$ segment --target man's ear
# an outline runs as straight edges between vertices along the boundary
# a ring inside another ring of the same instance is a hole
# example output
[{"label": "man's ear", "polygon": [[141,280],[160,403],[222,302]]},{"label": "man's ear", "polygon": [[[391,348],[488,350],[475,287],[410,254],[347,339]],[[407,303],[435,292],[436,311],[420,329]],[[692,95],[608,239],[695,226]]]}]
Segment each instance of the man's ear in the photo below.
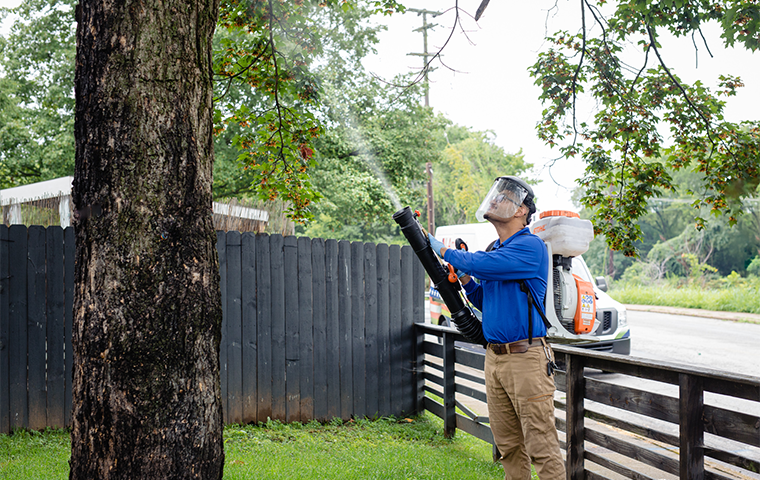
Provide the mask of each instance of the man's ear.
[{"label": "man's ear", "polygon": [[530,210],[529,209],[526,205],[522,204],[521,204],[517,211],[516,216],[521,217],[523,217],[524,223],[524,225],[527,225],[527,218],[529,214]]}]

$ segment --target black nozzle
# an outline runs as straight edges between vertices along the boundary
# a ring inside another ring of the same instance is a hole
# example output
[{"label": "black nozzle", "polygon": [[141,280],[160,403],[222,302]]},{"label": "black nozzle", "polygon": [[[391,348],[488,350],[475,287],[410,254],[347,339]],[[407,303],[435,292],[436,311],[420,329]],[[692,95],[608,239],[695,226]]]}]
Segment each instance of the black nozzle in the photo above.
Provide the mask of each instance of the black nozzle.
[{"label": "black nozzle", "polygon": [[451,317],[458,330],[472,342],[483,345],[487,344],[482,331],[482,325],[472,312],[465,304],[460,294],[461,286],[458,281],[453,283],[448,280],[448,272],[443,266],[430,246],[429,241],[411,209],[407,206],[395,213],[392,218],[398,225],[428,274],[444,302],[452,313]]}]

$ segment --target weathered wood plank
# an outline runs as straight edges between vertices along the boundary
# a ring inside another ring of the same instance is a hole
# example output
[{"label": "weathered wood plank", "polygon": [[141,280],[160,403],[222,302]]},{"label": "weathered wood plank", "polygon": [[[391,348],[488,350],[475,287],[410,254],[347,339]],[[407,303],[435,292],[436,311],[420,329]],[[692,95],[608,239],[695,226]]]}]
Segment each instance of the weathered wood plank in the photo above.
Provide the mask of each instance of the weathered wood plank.
[{"label": "weathered wood plank", "polygon": [[298,245],[297,238],[293,236],[286,236],[284,240],[283,260],[284,264],[284,288],[288,288],[284,296],[285,325],[286,381],[286,422],[301,421],[300,402],[300,379],[301,375],[300,366],[300,325],[299,312]]},{"label": "weathered wood plank", "polygon": [[217,244],[216,244],[219,262],[220,282],[221,301],[223,316],[219,359],[220,367],[221,401],[222,405],[223,419],[225,424],[229,423],[229,406],[227,401],[228,397],[227,366],[228,339],[227,326],[227,302],[225,301],[227,289],[227,281],[226,236],[226,232],[222,231],[217,231]]},{"label": "weathered wood plank", "polygon": [[391,379],[390,356],[390,314],[391,302],[389,284],[389,248],[387,244],[378,244],[377,249],[377,306],[378,384],[378,408],[382,416],[392,415],[391,404]]},{"label": "weathered wood plank", "polygon": [[272,418],[281,421],[287,421],[286,358],[286,327],[285,308],[286,294],[293,290],[286,291],[284,267],[284,237],[279,234],[275,234],[270,237],[271,302],[271,313],[272,317],[271,326],[272,389]]},{"label": "weathered wood plank", "polygon": [[400,353],[398,374],[402,376],[401,407],[404,414],[408,415],[413,414],[414,408],[416,380],[414,376],[414,344],[415,340],[414,331],[414,319],[415,300],[413,296],[415,289],[414,284],[414,264],[419,262],[411,247],[407,245],[401,248],[401,273],[403,286],[401,292],[402,316],[400,328],[398,333]]},{"label": "weathered wood plank", "polygon": [[353,394],[353,415],[357,418],[364,418],[367,414],[365,401],[366,393],[366,356],[365,333],[365,303],[364,280],[364,244],[360,242],[351,242],[351,281],[350,285],[351,291],[352,349],[352,372]]},{"label": "weathered wood plank", "polygon": [[64,351],[65,343],[65,294],[64,271],[64,252],[63,229],[59,227],[47,227],[46,232],[47,295],[47,327],[46,336],[48,365],[46,386],[47,392],[47,427],[61,428],[65,427],[65,355]]},{"label": "weathered wood plank", "polygon": [[567,377],[567,391],[566,430],[567,454],[566,461],[567,479],[572,480],[582,480],[584,476],[585,431],[584,424],[584,394],[587,389],[587,383],[584,374],[584,357],[573,356],[566,359]]},{"label": "weathered wood plank", "polygon": [[586,450],[585,454],[585,458],[590,461],[622,475],[626,478],[636,480],[657,480],[653,478],[626,467],[603,456]]},{"label": "weathered wood plank", "polygon": [[673,423],[678,425],[678,399],[646,391],[612,384],[588,378],[586,382],[586,398],[604,404],[632,412],[648,416]]},{"label": "weathered wood plank", "polygon": [[586,440],[623,455],[674,475],[679,475],[679,464],[678,460],[661,455],[652,450],[640,448],[633,444],[609,435],[587,428],[585,434]]},{"label": "weathered wood plank", "polygon": [[257,373],[257,422],[264,422],[273,415],[272,408],[273,399],[272,392],[273,377],[272,364],[272,293],[270,239],[269,235],[259,234],[256,238],[256,278],[257,288],[255,292],[257,309]]},{"label": "weathered wood plank", "polygon": [[402,384],[402,373],[400,369],[402,360],[401,355],[402,345],[400,335],[402,328],[402,307],[401,298],[403,286],[401,279],[401,250],[399,245],[390,245],[389,250],[389,272],[390,276],[389,293],[391,299],[389,323],[389,335],[391,375],[391,411],[393,415],[400,416],[403,411]]},{"label": "weathered wood plank", "polygon": [[251,232],[242,233],[241,244],[241,297],[242,349],[241,354],[243,378],[242,391],[242,421],[246,424],[257,421],[258,394],[257,378],[258,362],[258,353],[257,294],[256,235]]},{"label": "weathered wood plank", "polygon": [[[423,409],[424,383],[424,334],[413,326],[409,331],[413,335],[412,380],[412,388],[414,396],[414,400],[412,404],[412,409],[414,413],[422,413]],[[423,324],[425,320],[425,286],[426,274],[422,265],[414,255],[413,258],[413,282],[414,288],[412,293],[414,305],[413,319],[414,324]]]},{"label": "weathered wood plank", "polygon": [[65,334],[65,405],[64,409],[65,419],[65,425],[69,428],[72,424],[73,378],[73,346],[72,342],[73,332],[73,312],[75,276],[75,233],[73,227],[67,227],[64,231],[64,269],[65,295],[64,303],[65,307]]},{"label": "weathered wood plank", "polygon": [[705,475],[703,442],[704,438],[702,417],[704,408],[702,382],[700,378],[680,373],[679,400],[680,466],[680,478],[684,478],[696,480],[703,480]]},{"label": "weathered wood plank", "polygon": [[490,427],[459,414],[456,414],[456,428],[476,437],[485,442],[493,444],[494,442],[493,435]]},{"label": "weathered wood plank", "polygon": [[222,297],[226,306],[226,337],[227,359],[227,404],[228,410],[227,415],[228,423],[243,423],[243,376],[242,353],[242,265],[242,241],[240,232],[230,231],[226,233],[226,294]]},{"label": "weathered wood plank", "polygon": [[300,421],[307,422],[314,419],[314,330],[312,260],[312,246],[311,239],[301,236],[298,240],[298,291],[300,330],[300,345],[299,349],[300,367],[299,371],[300,375]]},{"label": "weathered wood plank", "polygon": [[740,412],[737,412],[717,407],[708,405],[704,406],[703,427],[705,432],[740,442],[760,448],[760,417]]},{"label": "weathered wood plank", "polygon": [[485,380],[482,376],[478,376],[474,375],[461,371],[457,370],[456,374],[457,378],[459,378],[473,382],[481,385],[485,385]]},{"label": "weathered wood plank", "polygon": [[370,417],[376,417],[380,415],[379,404],[379,352],[378,343],[379,339],[378,326],[378,312],[377,293],[378,289],[377,276],[377,246],[373,243],[365,243],[363,253],[365,282],[364,283],[365,313],[365,343],[366,353],[365,362],[366,368],[365,401],[366,408],[365,414]]},{"label": "weathered wood plank", "polygon": [[353,360],[352,351],[353,332],[352,328],[351,275],[351,244],[347,241],[341,241],[338,245],[338,290],[340,337],[339,341],[340,363],[341,418],[345,420],[350,419],[353,412],[353,371],[352,364]]},{"label": "weathered wood plank", "polygon": [[456,386],[456,392],[467,396],[476,399],[485,403],[487,399],[485,391],[479,390],[474,389],[468,386],[457,383]]},{"label": "weathered wood plank", "polygon": [[709,447],[704,447],[704,456],[742,468],[751,472],[760,472],[760,461],[755,460],[739,455],[734,452],[729,452]]},{"label": "weathered wood plank", "polygon": [[754,401],[760,401],[760,377],[731,373],[695,366],[688,366],[671,362],[650,360],[635,357],[597,352],[590,350],[555,344],[555,352],[562,354],[566,352],[586,358],[587,367],[654,380],[679,386],[679,374],[686,373],[702,378],[705,391],[728,395]]},{"label": "weathered wood plank", "polygon": [[485,362],[485,349],[482,349],[477,353],[471,351],[458,348],[456,352],[456,359],[457,363],[461,364],[468,367],[480,370],[484,370]]},{"label": "weathered wood plank", "polygon": [[326,240],[325,245],[325,328],[326,332],[327,396],[328,404],[327,419],[342,418],[341,362],[341,353],[340,349],[342,336],[341,327],[341,302],[339,297],[341,280],[339,271],[341,264],[339,258],[339,243],[335,240]]},{"label": "weathered wood plank", "polygon": [[27,372],[29,427],[36,430],[44,429],[47,423],[46,372],[46,333],[47,329],[46,306],[46,278],[47,274],[46,263],[45,228],[40,226],[31,226],[28,230],[28,271],[27,275],[28,287],[28,307],[27,328],[28,368]]},{"label": "weathered wood plank", "polygon": [[443,382],[444,428],[443,432],[445,437],[450,438],[454,435],[457,426],[456,419],[456,412],[455,395],[456,389],[455,384],[454,339],[446,334],[443,335],[443,372],[444,370]]},{"label": "weathered wood plank", "polygon": [[328,391],[327,332],[326,306],[327,302],[326,277],[327,273],[325,265],[326,256],[324,239],[311,239],[312,261],[312,292],[313,304],[312,308],[313,322],[313,378],[314,400],[313,404],[314,418],[320,421],[326,421],[330,419],[328,415]]},{"label": "weathered wood plank", "polygon": [[9,258],[9,231],[7,226],[0,224],[0,434],[10,433],[11,426],[10,421],[10,336],[9,311],[9,287],[10,283]]},{"label": "weathered wood plank", "polygon": [[9,269],[10,273],[9,290],[9,354],[10,368],[9,381],[10,385],[9,390],[10,425],[11,429],[22,428],[28,428],[27,363],[27,258],[27,228],[22,225],[12,225],[9,229]]}]

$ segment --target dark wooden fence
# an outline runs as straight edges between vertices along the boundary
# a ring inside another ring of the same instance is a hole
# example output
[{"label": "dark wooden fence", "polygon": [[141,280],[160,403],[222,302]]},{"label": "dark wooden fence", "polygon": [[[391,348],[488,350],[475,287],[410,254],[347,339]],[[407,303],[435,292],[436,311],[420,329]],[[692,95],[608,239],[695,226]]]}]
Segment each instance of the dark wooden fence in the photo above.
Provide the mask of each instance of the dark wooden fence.
[{"label": "dark wooden fence", "polygon": [[221,351],[222,379],[225,419],[227,423],[245,423],[278,419],[286,422],[410,414],[421,408],[421,398],[416,395],[417,387],[414,323],[424,318],[424,271],[409,247],[345,241],[219,232],[218,243],[225,323]]},{"label": "dark wooden fence", "polygon": [[[685,480],[755,478],[760,470],[760,378],[598,352],[561,345],[553,345],[557,362],[564,371],[555,375],[557,390],[566,394],[555,399],[557,426],[561,433],[561,445],[566,450],[567,479],[632,478],[642,480],[677,478]],[[485,351],[466,347],[466,340],[453,329],[426,324],[417,326],[418,341],[423,344],[426,387],[425,408],[443,419],[445,433],[451,436],[458,428],[489,442],[493,442],[487,416],[479,415],[471,408],[473,404],[482,408],[486,400],[483,375]],[[621,381],[614,383],[605,380],[610,372]]]},{"label": "dark wooden fence", "polygon": [[[424,271],[409,247],[233,232],[219,232],[218,240],[224,320],[220,355],[225,422],[244,423],[268,420],[298,421],[411,414],[421,409],[420,376],[416,376],[414,322],[424,319]],[[13,226],[0,226],[0,434],[16,429],[70,426],[72,357],[71,345],[74,261],[74,235],[72,229]]]}]

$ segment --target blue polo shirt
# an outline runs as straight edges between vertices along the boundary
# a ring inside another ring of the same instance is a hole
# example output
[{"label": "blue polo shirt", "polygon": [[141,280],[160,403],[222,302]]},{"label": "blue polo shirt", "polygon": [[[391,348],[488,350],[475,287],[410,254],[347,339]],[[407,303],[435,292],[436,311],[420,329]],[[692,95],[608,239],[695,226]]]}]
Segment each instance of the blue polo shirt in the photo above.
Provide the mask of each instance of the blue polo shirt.
[{"label": "blue polo shirt", "polygon": [[[471,303],[482,312],[483,332],[486,340],[491,343],[508,343],[528,338],[528,306],[527,295],[520,290],[519,280],[525,280],[534,298],[536,307],[543,311],[543,302],[546,295],[549,264],[548,252],[543,241],[526,227],[496,246],[489,252],[470,252],[453,249],[446,249],[444,259],[458,269],[478,279],[480,283],[471,280],[464,288]],[[533,338],[546,336],[546,329],[539,312],[533,311]]]}]

